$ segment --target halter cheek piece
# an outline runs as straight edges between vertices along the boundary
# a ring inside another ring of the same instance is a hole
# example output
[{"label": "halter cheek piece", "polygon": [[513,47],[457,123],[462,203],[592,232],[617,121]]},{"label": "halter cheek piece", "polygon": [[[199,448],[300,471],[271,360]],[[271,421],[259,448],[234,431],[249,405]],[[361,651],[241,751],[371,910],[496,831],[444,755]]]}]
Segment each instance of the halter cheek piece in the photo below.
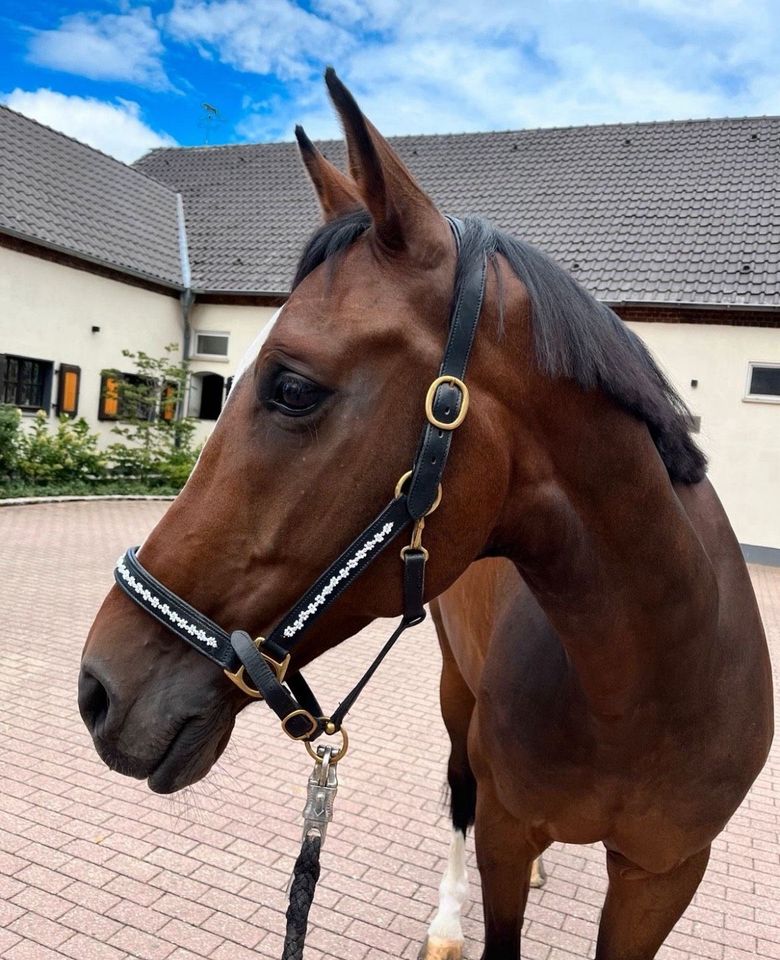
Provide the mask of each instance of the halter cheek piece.
[{"label": "halter cheek piece", "polygon": [[[231,681],[250,697],[264,699],[280,718],[284,731],[293,739],[311,742],[323,733],[341,732],[344,717],[402,632],[424,620],[424,577],[428,551],[421,545],[425,518],[435,510],[441,498],[441,482],[454,431],[467,415],[469,396],[464,377],[481,309],[485,286],[486,264],[485,256],[464,278],[451,317],[447,345],[438,376],[430,385],[425,402],[426,422],[412,469],[398,480],[392,501],[328,568],[274,628],[268,637],[254,639],[239,629],[230,634],[165,587],[144,568],[131,547],[117,563],[115,581],[125,593],[155,619],[221,667]],[[410,543],[401,550],[403,569],[403,617],[367,671],[328,719],[300,673],[286,677],[292,653],[308,627],[321,615],[389,544],[409,525],[414,525]],[[462,222],[448,217],[460,256]]]}]

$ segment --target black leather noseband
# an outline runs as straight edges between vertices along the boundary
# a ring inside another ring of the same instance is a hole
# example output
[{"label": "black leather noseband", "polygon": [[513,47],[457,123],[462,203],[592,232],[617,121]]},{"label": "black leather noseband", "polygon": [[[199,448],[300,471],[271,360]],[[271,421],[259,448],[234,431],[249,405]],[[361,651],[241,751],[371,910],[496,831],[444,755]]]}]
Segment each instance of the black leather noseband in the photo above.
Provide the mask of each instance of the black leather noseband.
[{"label": "black leather noseband", "polygon": [[[274,627],[268,638],[252,639],[245,631],[237,630],[230,634],[165,587],[144,568],[131,547],[117,563],[115,581],[128,596],[162,624],[222,668],[231,681],[250,696],[266,700],[279,717],[286,733],[294,739],[312,741],[324,732],[340,731],[343,718],[403,630],[420,623],[426,617],[423,603],[425,567],[428,555],[421,541],[424,518],[438,506],[443,475],[453,434],[466,415],[469,397],[464,378],[484,296],[486,263],[485,256],[463,278],[451,318],[447,345],[438,376],[430,386],[426,399],[426,422],[412,469],[398,481],[393,499],[366,529],[353,541]],[[290,658],[307,629],[399,534],[410,525],[414,527],[410,545],[400,551],[403,565],[403,615],[399,625],[361,679],[330,717],[326,717],[300,673],[286,676]],[[462,222],[449,217],[460,258]],[[247,675],[255,686],[248,686]]]}]

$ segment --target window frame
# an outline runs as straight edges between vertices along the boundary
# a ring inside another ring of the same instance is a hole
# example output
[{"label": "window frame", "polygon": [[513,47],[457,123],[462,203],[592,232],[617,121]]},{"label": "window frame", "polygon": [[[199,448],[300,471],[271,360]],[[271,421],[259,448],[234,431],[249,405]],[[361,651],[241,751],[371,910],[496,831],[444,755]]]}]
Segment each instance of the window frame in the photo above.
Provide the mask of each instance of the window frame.
[{"label": "window frame", "polygon": [[[1,353],[0,358],[0,388],[2,392],[0,402],[15,407],[24,413],[34,414],[41,410],[48,416],[51,411],[51,400],[54,372],[54,361],[10,353]],[[5,393],[7,364],[8,360],[12,360],[32,363],[40,366],[44,372],[41,382],[41,404],[23,404],[18,402],[18,394],[20,383],[18,377],[16,383],[16,394],[13,402],[4,399]]]},{"label": "window frame", "polygon": [[[229,361],[230,333],[226,331],[194,330],[195,342],[195,351],[192,355],[191,359],[205,360],[228,363]],[[199,338],[207,336],[216,337],[221,337],[225,339],[226,347],[226,352],[222,354],[205,353],[198,350]]]},{"label": "window frame", "polygon": [[751,393],[751,384],[754,368],[765,368],[780,369],[780,362],[760,361],[749,361],[748,363],[745,387],[744,402],[757,403],[769,403],[780,404],[780,395]]}]

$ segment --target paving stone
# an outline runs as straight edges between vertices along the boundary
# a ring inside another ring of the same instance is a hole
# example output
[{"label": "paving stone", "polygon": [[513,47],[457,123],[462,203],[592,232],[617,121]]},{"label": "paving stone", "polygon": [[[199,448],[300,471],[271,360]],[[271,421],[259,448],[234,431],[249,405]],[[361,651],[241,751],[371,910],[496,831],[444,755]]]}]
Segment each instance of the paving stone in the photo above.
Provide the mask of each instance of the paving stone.
[{"label": "paving stone", "polygon": [[[257,705],[240,714],[230,747],[209,779],[188,791],[189,800],[153,796],[144,784],[111,774],[98,759],[76,709],[74,689],[82,645],[92,619],[109,584],[112,563],[128,543],[140,542],[166,507],[158,502],[54,504],[0,509],[0,543],[14,543],[14,551],[0,553],[5,625],[0,641],[4,667],[0,683],[0,957],[9,960],[118,960],[127,956],[151,960],[242,960],[251,956],[279,960],[283,935],[288,871],[299,849],[301,807],[310,763],[299,746],[282,738],[270,712]],[[451,829],[441,799],[448,749],[437,700],[439,653],[430,622],[403,638],[358,705],[349,725],[353,743],[337,803],[337,818],[322,857],[322,870],[307,948],[307,960],[414,960],[435,907],[439,880],[446,858]],[[780,960],[780,746],[776,744],[766,768],[715,847],[711,866],[693,902],[659,955],[659,960]],[[594,955],[596,927],[607,883],[602,848],[555,845],[546,853],[548,884],[530,895],[523,955],[531,960],[575,960]],[[325,704],[336,704],[384,641],[387,625],[379,622],[311,665],[308,676]],[[776,663],[780,662],[780,569],[750,567]],[[469,958],[481,953],[482,923],[473,841],[468,842],[472,897],[464,922]],[[387,714],[404,716],[403,744],[387,732]],[[29,635],[57,639],[40,647],[29,645]]]}]

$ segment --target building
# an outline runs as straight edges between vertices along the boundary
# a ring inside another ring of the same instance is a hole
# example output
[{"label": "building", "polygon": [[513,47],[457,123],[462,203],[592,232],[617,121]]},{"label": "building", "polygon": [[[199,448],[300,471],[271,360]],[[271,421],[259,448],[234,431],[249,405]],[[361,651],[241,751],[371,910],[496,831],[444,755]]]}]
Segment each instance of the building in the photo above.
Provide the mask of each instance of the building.
[{"label": "building", "polygon": [[[780,118],[745,118],[394,138],[393,145],[440,207],[452,214],[477,213],[545,249],[642,336],[690,406],[711,464],[710,473],[741,540],[755,558],[780,556]],[[259,329],[287,295],[298,252],[319,216],[294,143],[159,149],[128,166],[0,106],[0,398],[30,409],[75,410],[107,434],[114,411],[104,409],[101,369],[123,366],[122,348],[158,352],[175,341],[191,360],[192,378],[186,412],[204,420],[203,435],[221,407],[232,371]],[[319,146],[332,161],[344,166],[343,144],[326,141]]]}]

